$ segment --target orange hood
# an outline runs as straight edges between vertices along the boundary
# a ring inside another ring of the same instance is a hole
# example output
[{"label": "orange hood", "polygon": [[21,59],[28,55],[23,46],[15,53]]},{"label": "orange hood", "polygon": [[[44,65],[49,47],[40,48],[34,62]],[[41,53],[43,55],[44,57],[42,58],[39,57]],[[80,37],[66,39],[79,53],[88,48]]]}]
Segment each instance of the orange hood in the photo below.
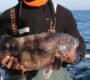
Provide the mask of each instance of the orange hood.
[{"label": "orange hood", "polygon": [[39,0],[29,1],[29,2],[25,0],[21,0],[23,1],[25,5],[32,7],[39,7],[44,5],[49,1],[47,0]]}]

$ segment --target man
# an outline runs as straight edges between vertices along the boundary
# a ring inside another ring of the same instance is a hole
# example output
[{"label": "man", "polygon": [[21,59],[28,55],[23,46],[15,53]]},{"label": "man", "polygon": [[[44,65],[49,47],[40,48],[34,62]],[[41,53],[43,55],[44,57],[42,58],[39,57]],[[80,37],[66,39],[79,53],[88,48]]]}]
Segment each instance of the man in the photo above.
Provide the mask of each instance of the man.
[{"label": "man", "polygon": [[[16,6],[10,9],[9,9],[3,13],[2,14],[0,20],[0,36],[5,35],[3,34],[8,34],[14,36],[14,37],[18,37],[27,35],[39,33],[44,32],[48,32],[50,29],[51,22],[53,22],[54,29],[49,32],[56,30],[56,32],[61,32],[69,34],[79,39],[80,41],[80,43],[77,52],[80,54],[81,58],[84,54],[85,48],[85,44],[83,39],[80,35],[77,29],[77,25],[70,11],[63,7],[59,5],[57,5],[56,10],[56,14],[53,7],[52,2],[51,0],[27,0],[29,1],[23,0],[18,0],[19,2]],[[52,75],[50,76],[50,80],[72,80],[72,78],[70,76],[69,72],[68,72],[66,67],[67,63],[63,63],[62,67],[57,71],[53,71]],[[43,71],[41,70],[37,71],[35,71],[27,72],[27,80],[40,80],[44,79],[43,75]],[[1,61],[2,65],[3,65],[9,69],[10,69],[12,65],[16,59],[12,56],[8,55]],[[10,75],[16,72],[12,71],[13,73],[10,74]],[[19,66],[22,67],[24,66]],[[55,22],[56,20],[56,24]]]}]

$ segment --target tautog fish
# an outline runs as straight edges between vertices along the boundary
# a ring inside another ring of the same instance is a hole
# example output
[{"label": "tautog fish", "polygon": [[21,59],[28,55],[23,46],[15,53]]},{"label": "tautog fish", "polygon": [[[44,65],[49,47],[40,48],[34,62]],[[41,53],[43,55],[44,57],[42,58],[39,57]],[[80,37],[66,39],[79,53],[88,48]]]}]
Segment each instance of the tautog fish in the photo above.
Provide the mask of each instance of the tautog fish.
[{"label": "tautog fish", "polygon": [[[0,54],[1,58],[0,56],[1,60],[5,55],[9,54],[14,56],[17,57],[18,60],[20,64],[24,65],[24,66],[27,70],[28,71],[35,70],[44,69],[45,67],[52,66],[52,68],[56,67],[57,69],[59,64],[59,68],[62,61],[63,62],[73,63],[75,62],[75,58],[73,57],[76,57],[76,51],[79,44],[79,40],[77,38],[73,37],[70,35],[63,33],[40,33],[38,34],[25,36],[23,37],[15,38],[9,35],[5,35],[1,37],[0,42]],[[13,66],[13,67],[17,67],[17,64]]]}]

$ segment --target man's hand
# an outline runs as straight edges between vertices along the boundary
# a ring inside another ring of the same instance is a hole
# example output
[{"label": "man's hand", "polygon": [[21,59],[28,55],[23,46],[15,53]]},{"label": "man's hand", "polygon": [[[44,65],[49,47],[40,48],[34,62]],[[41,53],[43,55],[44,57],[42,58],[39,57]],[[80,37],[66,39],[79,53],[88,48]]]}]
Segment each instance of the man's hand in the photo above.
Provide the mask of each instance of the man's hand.
[{"label": "man's hand", "polygon": [[12,55],[12,57],[8,55],[6,56],[2,59],[1,63],[3,66],[8,68],[8,69],[12,67],[14,61],[14,57]]},{"label": "man's hand", "polygon": [[6,56],[2,59],[1,64],[5,67],[9,69],[15,69],[19,70],[23,72],[27,71],[26,70],[23,65],[20,65],[17,59],[18,58],[16,58],[12,56],[8,55]]}]

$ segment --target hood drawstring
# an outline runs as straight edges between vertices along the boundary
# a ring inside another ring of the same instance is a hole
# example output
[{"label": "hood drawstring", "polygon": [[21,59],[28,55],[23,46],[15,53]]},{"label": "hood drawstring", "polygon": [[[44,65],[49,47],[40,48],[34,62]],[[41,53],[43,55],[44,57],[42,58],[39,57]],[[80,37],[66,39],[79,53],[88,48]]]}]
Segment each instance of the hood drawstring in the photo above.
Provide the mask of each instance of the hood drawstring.
[{"label": "hood drawstring", "polygon": [[56,15],[55,11],[54,6],[51,0],[49,0],[49,4],[52,15],[50,26],[50,30],[49,28],[48,32],[53,33],[57,32],[56,31],[55,27],[56,29]]}]

